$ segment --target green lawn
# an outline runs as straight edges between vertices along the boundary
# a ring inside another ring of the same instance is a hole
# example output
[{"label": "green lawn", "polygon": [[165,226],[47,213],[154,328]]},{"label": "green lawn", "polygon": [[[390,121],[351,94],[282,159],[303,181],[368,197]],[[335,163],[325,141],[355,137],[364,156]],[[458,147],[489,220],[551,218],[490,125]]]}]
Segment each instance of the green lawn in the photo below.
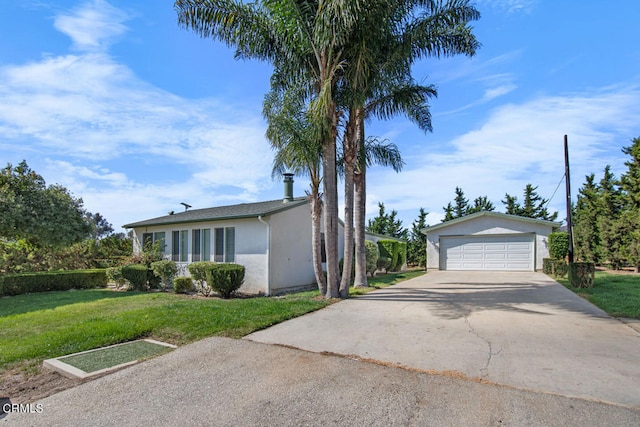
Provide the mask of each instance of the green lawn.
[{"label": "green lawn", "polygon": [[574,288],[568,285],[568,279],[554,279],[561,283],[566,287],[605,311],[611,316],[633,318],[640,318],[640,274],[614,274],[603,272],[595,272],[594,288]]},{"label": "green lawn", "polygon": [[[45,359],[97,348],[141,338],[150,338],[178,345],[189,343],[210,336],[241,337],[252,332],[300,315],[325,307],[333,302],[320,298],[317,291],[302,292],[278,297],[261,297],[224,300],[209,298],[198,298],[167,293],[117,292],[105,289],[39,293],[0,298],[0,370],[23,362],[38,363]],[[380,276],[370,279],[371,288],[387,286],[420,275],[424,272],[409,272]],[[366,291],[352,289],[352,294],[360,294]]]}]

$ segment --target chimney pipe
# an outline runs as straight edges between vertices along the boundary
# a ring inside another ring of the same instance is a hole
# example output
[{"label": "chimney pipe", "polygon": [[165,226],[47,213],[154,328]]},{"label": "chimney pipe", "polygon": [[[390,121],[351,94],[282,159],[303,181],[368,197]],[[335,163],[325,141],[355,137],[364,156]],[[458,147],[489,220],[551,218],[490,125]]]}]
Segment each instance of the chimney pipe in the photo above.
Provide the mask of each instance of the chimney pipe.
[{"label": "chimney pipe", "polygon": [[288,202],[293,201],[293,182],[294,182],[292,173],[285,173],[284,175],[283,173],[284,181],[284,194],[283,203],[287,203]]}]

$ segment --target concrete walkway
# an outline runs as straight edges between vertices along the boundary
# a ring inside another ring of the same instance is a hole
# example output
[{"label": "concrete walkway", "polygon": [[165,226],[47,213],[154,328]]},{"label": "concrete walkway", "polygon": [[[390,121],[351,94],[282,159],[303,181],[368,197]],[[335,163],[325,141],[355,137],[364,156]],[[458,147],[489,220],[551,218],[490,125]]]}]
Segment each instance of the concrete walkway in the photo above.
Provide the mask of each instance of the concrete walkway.
[{"label": "concrete walkway", "polygon": [[310,351],[354,356],[430,372],[442,372],[519,388],[632,406],[640,408],[640,333],[608,315],[541,273],[451,272],[436,271],[400,284],[339,303],[322,310],[249,335],[245,339],[272,344],[279,344]]},{"label": "concrete walkway", "polygon": [[[640,379],[637,358],[640,342],[640,334],[589,305],[541,274],[476,274],[431,273],[396,286],[338,303],[320,311],[284,323],[239,340],[214,337],[179,348],[170,353],[48,397],[20,413],[13,413],[0,420],[2,426],[302,426],[368,426],[519,425],[572,426],[597,425],[640,426]],[[370,359],[382,363],[366,363],[356,358]]]}]

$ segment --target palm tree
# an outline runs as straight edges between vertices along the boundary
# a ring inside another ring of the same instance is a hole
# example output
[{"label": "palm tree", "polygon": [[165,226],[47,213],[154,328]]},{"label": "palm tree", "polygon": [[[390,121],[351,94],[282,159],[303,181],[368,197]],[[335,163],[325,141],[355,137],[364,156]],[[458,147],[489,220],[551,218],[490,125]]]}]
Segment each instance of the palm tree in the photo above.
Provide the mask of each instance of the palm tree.
[{"label": "palm tree", "polygon": [[335,92],[345,65],[343,51],[360,12],[362,0],[332,1],[317,0],[313,1],[269,0],[252,3],[229,0],[177,0],[175,4],[179,24],[205,37],[217,39],[236,49],[236,57],[265,60],[273,65],[272,87],[279,88],[305,83],[307,98],[311,99],[308,110],[317,139],[322,147],[325,235],[327,262],[327,298],[338,297],[338,225],[336,167],[336,142],[338,115]]},{"label": "palm tree", "polygon": [[[369,4],[367,9],[374,17],[370,19],[363,19],[362,29],[353,45],[352,55],[354,66],[347,70],[348,83],[354,86],[351,90],[348,126],[354,127],[344,133],[356,141],[345,148],[345,163],[355,162],[355,154],[363,145],[360,141],[364,141],[364,122],[367,117],[374,116],[380,119],[388,119],[398,114],[403,114],[413,121],[424,131],[431,131],[431,118],[427,101],[436,94],[435,87],[416,85],[411,77],[411,66],[416,59],[431,56],[439,57],[460,54],[473,55],[479,45],[472,33],[468,22],[479,18],[479,13],[465,0],[448,0],[444,2],[407,0],[394,3],[394,9],[387,2],[377,3],[382,9],[374,12],[374,6]],[[365,250],[364,245],[364,225],[366,197],[366,165],[356,175],[357,164],[345,167],[345,210],[349,209],[349,194],[355,194],[359,204],[355,208],[356,256],[356,286],[366,286]],[[351,256],[351,246],[347,240],[347,217],[345,213],[345,257],[343,275],[340,289],[343,296],[348,285],[348,278],[344,272],[351,272],[348,260]],[[353,179],[348,176],[352,173],[356,174]]]},{"label": "palm tree", "polygon": [[263,113],[268,122],[266,135],[276,152],[273,163],[272,177],[279,176],[286,172],[290,172],[296,175],[310,177],[310,189],[306,192],[309,202],[312,224],[312,254],[315,278],[321,295],[326,295],[326,283],[322,268],[321,245],[322,194],[320,193],[321,175],[321,147],[313,137],[314,133],[300,97],[294,95],[290,92],[283,93],[271,90],[265,97]]}]

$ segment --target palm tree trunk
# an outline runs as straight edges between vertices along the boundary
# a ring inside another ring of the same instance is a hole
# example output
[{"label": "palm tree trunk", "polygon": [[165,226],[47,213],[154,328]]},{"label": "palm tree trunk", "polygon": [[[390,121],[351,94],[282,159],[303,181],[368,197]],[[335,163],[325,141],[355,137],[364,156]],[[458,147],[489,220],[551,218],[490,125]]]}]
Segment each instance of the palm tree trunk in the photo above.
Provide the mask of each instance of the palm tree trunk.
[{"label": "palm tree trunk", "polygon": [[327,282],[326,298],[340,298],[339,289],[338,241],[338,208],[337,185],[336,160],[336,125],[337,119],[334,106],[331,112],[332,118],[332,127],[331,134],[328,141],[323,144],[323,169],[324,209],[325,246],[326,254]]},{"label": "palm tree trunk", "polygon": [[322,243],[321,236],[322,204],[322,201],[316,189],[310,196],[309,194],[312,224],[312,255],[314,272],[320,295],[325,295],[327,287],[322,265],[321,248]]},{"label": "palm tree trunk", "polygon": [[359,138],[359,158],[360,166],[358,172],[354,178],[354,201],[355,207],[354,211],[355,239],[355,270],[354,287],[368,287],[366,264],[365,229],[366,205],[366,163],[364,151],[364,122],[361,117],[359,120],[360,124],[358,134]]},{"label": "palm tree trunk", "polygon": [[344,226],[344,237],[343,268],[339,291],[341,298],[347,298],[349,294],[349,288],[351,284],[351,274],[353,265],[354,245],[353,220],[354,206],[354,182],[355,166],[358,156],[357,145],[358,131],[357,127],[356,110],[351,108],[343,143],[344,147],[343,149],[345,170],[345,190],[344,199],[345,203]]}]

